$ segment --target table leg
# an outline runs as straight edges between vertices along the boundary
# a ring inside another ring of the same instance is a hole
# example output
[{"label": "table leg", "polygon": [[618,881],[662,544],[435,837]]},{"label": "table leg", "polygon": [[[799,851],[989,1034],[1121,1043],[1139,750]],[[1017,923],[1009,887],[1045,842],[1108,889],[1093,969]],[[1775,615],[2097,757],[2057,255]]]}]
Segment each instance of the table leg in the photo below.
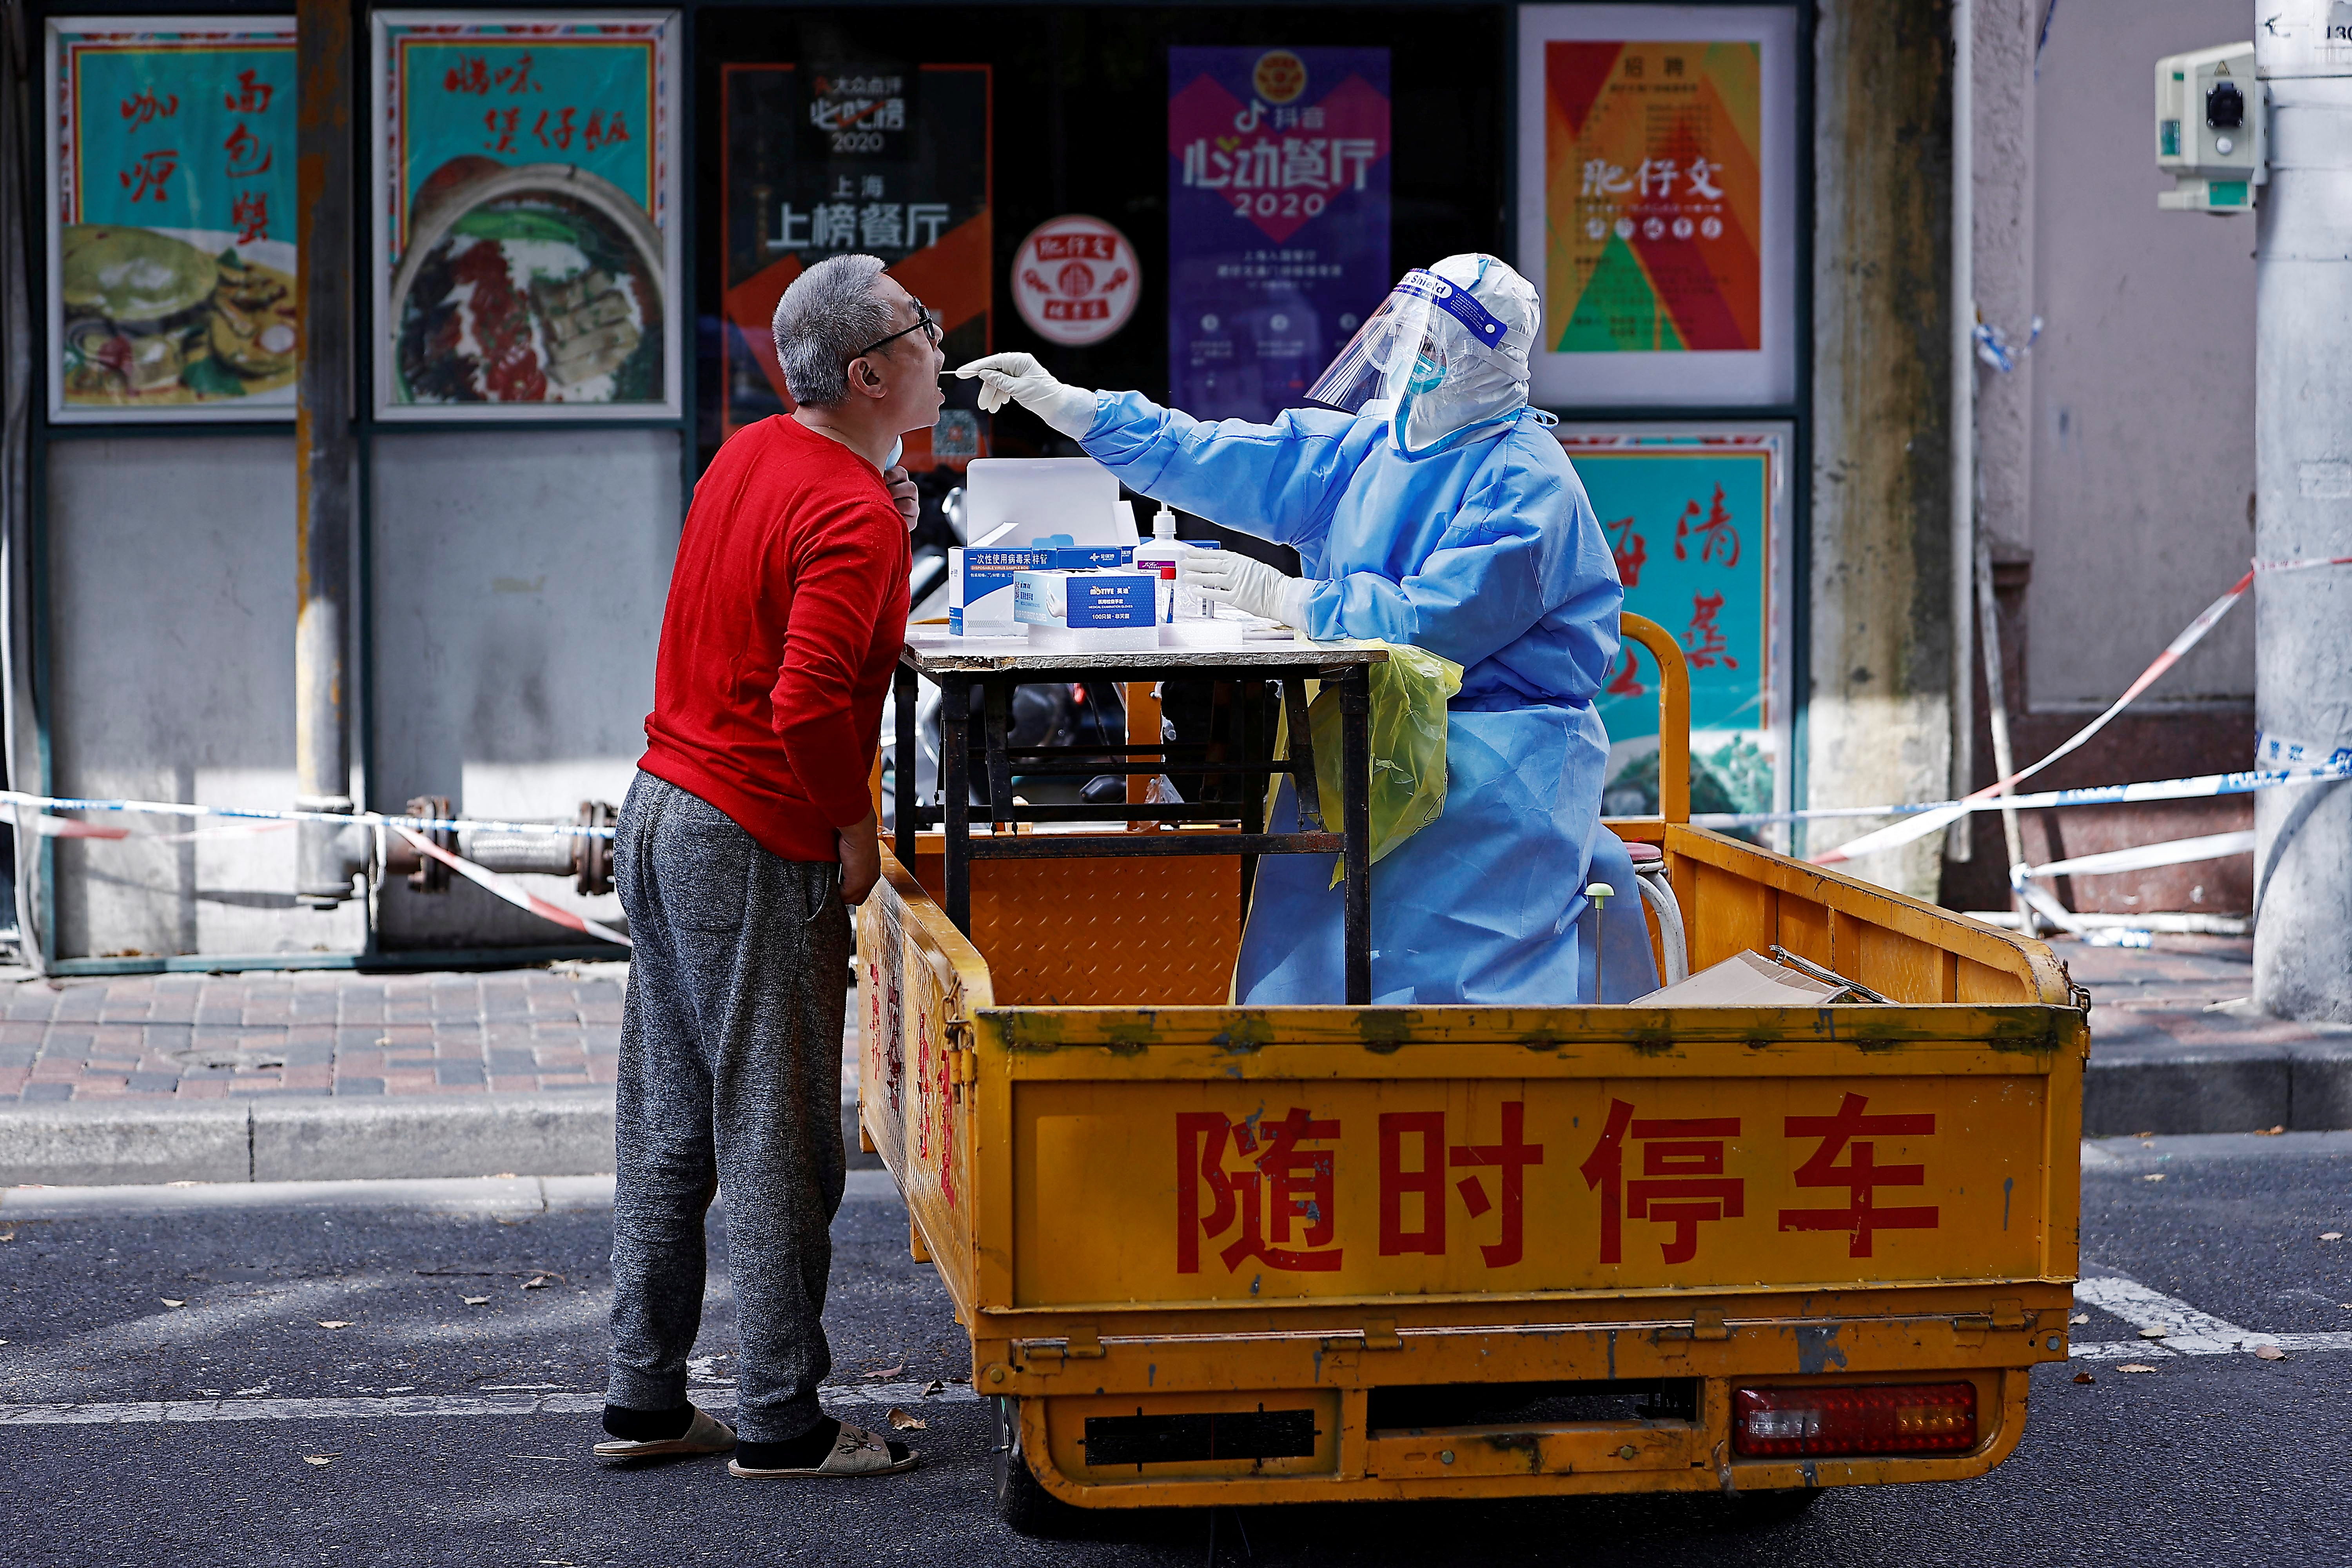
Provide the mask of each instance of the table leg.
[{"label": "table leg", "polygon": [[[1163,744],[1161,729],[1162,705],[1160,698],[1154,695],[1154,683],[1142,681],[1123,682],[1123,705],[1126,716],[1126,743],[1130,747],[1157,747]],[[1143,804],[1147,799],[1153,781],[1150,775],[1130,773],[1126,776],[1126,800],[1130,804]],[[1128,825],[1131,831],[1155,825],[1131,820]],[[1130,765],[1144,759],[1130,756],[1127,761]]]},{"label": "table leg", "polygon": [[[1264,711],[1265,690],[1263,681],[1246,680],[1235,684],[1238,760],[1247,764],[1268,762]],[[1244,833],[1255,836],[1265,832],[1265,805],[1272,775],[1232,774],[1241,794],[1239,806]],[[1242,918],[1246,922],[1259,857],[1251,853],[1242,858],[1240,884]]]},{"label": "table leg", "polygon": [[992,833],[1012,832],[1015,813],[1008,752],[1011,724],[1010,710],[1012,689],[1006,679],[983,679],[983,752],[989,794]]},{"label": "table leg", "polygon": [[1281,683],[1286,726],[1286,747],[1292,770],[1291,776],[1298,804],[1297,832],[1327,832],[1318,786],[1308,704],[1304,689],[1304,679],[1294,671],[1285,676]]},{"label": "table leg", "polygon": [[944,811],[944,880],[946,914],[958,929],[970,935],[970,782],[969,777],[970,677],[948,674],[940,679],[942,699],[940,772]]},{"label": "table leg", "polygon": [[895,847],[898,859],[911,873],[915,864],[915,845],[919,826],[919,796],[917,784],[919,741],[918,722],[919,680],[913,669],[902,664],[894,673],[894,703],[896,718],[895,812]]},{"label": "table leg", "polygon": [[1347,1004],[1368,1006],[1371,1001],[1370,858],[1370,852],[1369,726],[1369,666],[1351,666],[1340,684],[1343,793],[1343,832],[1345,840],[1344,927]]}]

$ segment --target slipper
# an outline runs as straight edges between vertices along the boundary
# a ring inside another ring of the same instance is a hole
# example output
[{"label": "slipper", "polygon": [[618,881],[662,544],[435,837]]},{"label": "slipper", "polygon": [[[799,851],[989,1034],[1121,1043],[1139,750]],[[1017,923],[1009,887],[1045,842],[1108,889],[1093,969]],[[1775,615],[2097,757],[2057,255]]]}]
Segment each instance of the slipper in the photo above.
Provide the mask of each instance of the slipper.
[{"label": "slipper", "polygon": [[687,1431],[678,1437],[636,1441],[611,1438],[594,1445],[594,1457],[604,1459],[631,1459],[668,1456],[708,1455],[729,1451],[737,1445],[737,1434],[725,1423],[697,1407]]},{"label": "slipper", "polygon": [[869,1430],[843,1422],[834,1447],[820,1466],[813,1468],[747,1468],[730,1458],[728,1468],[732,1476],[752,1479],[850,1479],[885,1476],[908,1471],[919,1466],[919,1457],[904,1445],[892,1442]]}]

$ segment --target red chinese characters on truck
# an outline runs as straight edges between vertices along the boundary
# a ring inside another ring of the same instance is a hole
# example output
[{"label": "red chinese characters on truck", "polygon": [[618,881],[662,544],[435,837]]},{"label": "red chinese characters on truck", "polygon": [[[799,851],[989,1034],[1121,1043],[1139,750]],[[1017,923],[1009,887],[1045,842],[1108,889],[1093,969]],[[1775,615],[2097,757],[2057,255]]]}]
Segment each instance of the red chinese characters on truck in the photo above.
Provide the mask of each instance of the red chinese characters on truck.
[{"label": "red chinese characters on truck", "polygon": [[[1339,1163],[1349,1154],[1342,1121],[1294,1106],[1278,1121],[1210,1111],[1176,1114],[1176,1271],[1201,1273],[1204,1241],[1229,1274],[1250,1263],[1281,1272],[1328,1273],[1342,1268]],[[1507,1268],[1527,1260],[1528,1172],[1547,1163],[1544,1144],[1528,1141],[1525,1101],[1498,1106],[1493,1142],[1451,1142],[1454,1131],[1478,1136],[1444,1110],[1381,1112],[1375,1128],[1378,1256],[1447,1256],[1456,1238],[1470,1236],[1485,1268]],[[1651,1226],[1636,1246],[1656,1243],[1660,1263],[1678,1266],[1699,1259],[1713,1226],[1747,1219],[1749,1178],[1730,1171],[1735,1151],[1751,1166],[1769,1152],[1740,1145],[1742,1117],[1643,1117],[1634,1103],[1612,1098],[1597,1138],[1577,1170],[1597,1205],[1590,1243],[1595,1262],[1623,1265],[1630,1221]],[[1814,1147],[1785,1152],[1793,1186],[1844,1189],[1843,1207],[1778,1209],[1777,1230],[1846,1233],[1852,1258],[1872,1257],[1874,1232],[1939,1227],[1937,1205],[1880,1206],[1877,1188],[1926,1186],[1925,1163],[1879,1164],[1875,1138],[1933,1135],[1934,1112],[1867,1113],[1868,1096],[1846,1093],[1832,1114],[1784,1117],[1783,1138]]]}]

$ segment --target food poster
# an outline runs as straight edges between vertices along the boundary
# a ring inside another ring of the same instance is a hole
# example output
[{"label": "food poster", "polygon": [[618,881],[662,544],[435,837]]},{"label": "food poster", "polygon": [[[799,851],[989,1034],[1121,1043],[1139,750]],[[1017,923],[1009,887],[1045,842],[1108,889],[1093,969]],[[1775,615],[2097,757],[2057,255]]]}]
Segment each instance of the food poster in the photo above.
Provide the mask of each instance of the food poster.
[{"label": "food poster", "polygon": [[659,416],[679,409],[678,234],[674,149],[676,16],[584,13],[377,13],[373,18],[378,182],[374,209],[377,412],[385,418]]},{"label": "food poster", "polygon": [[1176,47],[1169,49],[1170,363],[1172,403],[1198,417],[1264,421],[1305,401],[1306,392],[1395,282],[1390,253],[1391,51],[1383,47]]},{"label": "food poster", "polygon": [[[1582,433],[1563,429],[1561,437],[1608,539],[1625,593],[1624,609],[1659,623],[1683,647],[1691,682],[1693,812],[1773,810],[1783,790],[1777,762],[1785,752],[1783,641],[1784,530],[1778,521],[1784,443],[1770,433],[1692,436]],[[1598,703],[1612,742],[1603,812],[1612,816],[1648,815],[1657,811],[1659,677],[1655,658],[1628,637],[1603,685]]]},{"label": "food poster", "polygon": [[[986,65],[913,64],[867,60],[827,65],[732,63],[722,68],[723,220],[722,435],[793,407],[774,350],[771,324],[778,300],[805,268],[835,254],[875,254],[941,324],[949,366],[987,354],[992,343],[992,260],[990,152],[992,74]],[[906,436],[905,465],[915,471],[985,455],[976,383],[951,383],[937,427]]]},{"label": "food poster", "polygon": [[48,23],[46,68],[50,142],[47,175],[51,416],[62,421],[291,417],[296,403],[295,53],[292,18],[189,19],[59,19]]},{"label": "food poster", "polygon": [[1546,216],[1544,289],[1551,352],[1585,353],[1758,351],[1762,345],[1759,45],[1754,41],[1636,43],[1554,39],[1544,44]]}]

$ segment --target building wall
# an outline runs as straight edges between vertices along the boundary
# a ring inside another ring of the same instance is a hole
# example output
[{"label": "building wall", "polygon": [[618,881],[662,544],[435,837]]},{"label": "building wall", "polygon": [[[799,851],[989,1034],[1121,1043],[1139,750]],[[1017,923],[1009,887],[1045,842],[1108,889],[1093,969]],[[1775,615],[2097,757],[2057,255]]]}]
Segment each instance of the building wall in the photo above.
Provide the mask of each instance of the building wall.
[{"label": "building wall", "polygon": [[[2160,56],[2245,37],[2252,23],[2243,5],[2214,0],[1977,0],[1975,296],[1981,319],[2021,350],[2038,313],[2044,331],[2010,374],[1979,366],[1979,523],[1996,556],[2008,703],[2018,763],[2046,754],[2121,692],[2167,642],[2242,572],[2252,547],[2254,231],[2251,220],[2158,211],[2156,195],[2171,183],[2153,166],[2152,68]],[[2231,613],[2180,666],[2090,743],[2036,777],[2033,787],[2076,787],[2244,768],[2252,755],[2254,617],[2249,602]],[[2251,804],[2244,798],[2028,813],[2020,825],[2029,863],[2251,826]],[[2244,912],[2252,901],[2250,856],[2061,883],[2057,894],[2076,910]],[[1997,816],[1975,818],[1972,862],[1946,865],[1943,900],[1979,910],[2005,905],[2008,852]],[[1979,731],[1976,782],[1994,779],[1989,731]]]},{"label": "building wall", "polygon": [[[294,489],[291,437],[195,437],[57,441],[47,451],[52,785],[59,795],[268,806],[289,806],[293,797]],[[294,906],[294,835],[286,829],[256,834],[163,817],[95,817],[150,836],[206,826],[223,836],[172,844],[67,839],[57,841],[56,941],[58,956],[358,952],[365,942],[364,910],[356,904],[320,913]]]},{"label": "building wall", "polygon": [[[635,769],[680,511],[679,443],[676,432],[571,430],[379,436],[373,458],[373,779],[354,783],[368,805],[394,811],[414,795],[446,795],[467,816],[570,820],[583,799],[621,800]],[[47,448],[53,784],[63,795],[284,807],[293,797],[294,490],[291,437],[197,437],[58,441]],[[229,832],[183,843],[63,840],[57,843],[57,951],[58,957],[362,952],[368,911],[357,901],[321,914],[295,905],[293,834]],[[392,879],[381,900],[378,944],[385,949],[549,945],[572,935],[462,883],[429,899]],[[530,878],[531,889],[557,903],[614,921],[616,898],[580,899],[563,879]],[[186,826],[162,818],[120,818],[142,836]]]},{"label": "building wall", "polygon": [[[2035,305],[2047,325],[2033,355],[2030,516],[2016,541],[2033,552],[2028,605],[2034,642],[2028,692],[2035,709],[2110,702],[2179,629],[2242,573],[2252,549],[2254,228],[2252,218],[2158,212],[2156,195],[2172,183],[2154,168],[2153,63],[2163,55],[2248,37],[2252,21],[2243,0],[2072,0],[2053,17],[2035,95],[2032,174]],[[2253,689],[2253,615],[2243,605],[2150,695],[2158,700],[2215,699],[2249,703]],[[2248,765],[2250,735],[2231,766]]]},{"label": "building wall", "polygon": [[[583,799],[621,802],[643,749],[660,621],[681,517],[679,438],[675,432],[577,428],[378,436],[373,460],[373,635],[375,650],[372,807],[396,812],[412,795],[446,795],[467,816],[571,820]],[[530,945],[565,940],[569,933],[461,882],[443,895],[419,896],[395,879],[382,896],[381,939],[385,947]],[[530,884],[542,898],[610,921],[619,917],[617,898],[579,899],[567,880],[538,876]]]}]

